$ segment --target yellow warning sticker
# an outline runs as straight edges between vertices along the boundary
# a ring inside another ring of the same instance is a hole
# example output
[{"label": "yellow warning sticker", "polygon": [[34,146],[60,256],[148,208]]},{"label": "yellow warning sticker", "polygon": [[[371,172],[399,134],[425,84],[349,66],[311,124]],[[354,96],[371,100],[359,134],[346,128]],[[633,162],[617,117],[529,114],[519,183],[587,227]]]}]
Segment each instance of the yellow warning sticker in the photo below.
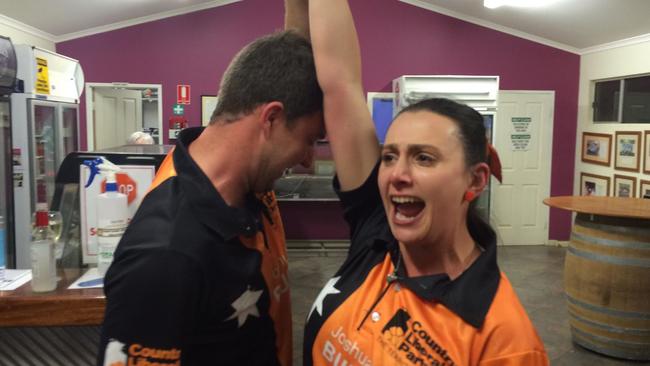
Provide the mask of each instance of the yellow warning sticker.
[{"label": "yellow warning sticker", "polygon": [[46,59],[36,58],[37,64],[36,93],[41,94],[50,94],[50,89],[48,67]]}]

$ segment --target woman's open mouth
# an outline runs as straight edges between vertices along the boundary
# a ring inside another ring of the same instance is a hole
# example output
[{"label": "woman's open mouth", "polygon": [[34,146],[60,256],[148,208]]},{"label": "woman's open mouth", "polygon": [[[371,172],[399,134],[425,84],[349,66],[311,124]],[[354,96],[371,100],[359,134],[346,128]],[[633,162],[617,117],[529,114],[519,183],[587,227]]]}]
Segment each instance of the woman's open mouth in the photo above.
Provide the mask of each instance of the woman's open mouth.
[{"label": "woman's open mouth", "polygon": [[413,223],[420,217],[425,205],[424,201],[414,196],[391,196],[391,202],[394,208],[393,213],[393,223],[400,225],[405,225]]}]

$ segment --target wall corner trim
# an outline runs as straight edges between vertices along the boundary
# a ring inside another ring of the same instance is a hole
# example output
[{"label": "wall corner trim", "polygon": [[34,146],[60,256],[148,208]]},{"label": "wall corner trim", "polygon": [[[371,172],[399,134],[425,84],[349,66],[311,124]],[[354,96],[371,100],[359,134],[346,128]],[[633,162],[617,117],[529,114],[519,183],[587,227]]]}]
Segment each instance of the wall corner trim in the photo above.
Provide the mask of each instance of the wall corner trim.
[{"label": "wall corner trim", "polygon": [[491,22],[434,5],[421,0],[398,0],[401,2],[425,9],[478,25],[521,38],[572,53],[579,55],[581,50],[577,48],[541,37]]},{"label": "wall corner trim", "polygon": [[7,26],[23,32],[43,39],[55,43],[57,38],[51,34],[31,26],[9,17],[4,15],[0,14],[0,23]]}]

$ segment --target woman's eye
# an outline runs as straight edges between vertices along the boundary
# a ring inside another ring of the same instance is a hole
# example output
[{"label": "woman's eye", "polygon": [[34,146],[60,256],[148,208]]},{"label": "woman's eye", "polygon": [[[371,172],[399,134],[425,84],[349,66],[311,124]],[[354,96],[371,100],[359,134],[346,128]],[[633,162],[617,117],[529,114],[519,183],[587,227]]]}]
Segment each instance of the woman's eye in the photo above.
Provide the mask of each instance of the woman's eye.
[{"label": "woman's eye", "polygon": [[432,156],[428,154],[418,154],[415,156],[415,160],[419,163],[427,164],[431,164],[435,162],[435,158]]},{"label": "woman's eye", "polygon": [[381,157],[382,162],[384,163],[388,163],[392,162],[396,160],[396,158],[395,154],[391,153],[383,153]]}]

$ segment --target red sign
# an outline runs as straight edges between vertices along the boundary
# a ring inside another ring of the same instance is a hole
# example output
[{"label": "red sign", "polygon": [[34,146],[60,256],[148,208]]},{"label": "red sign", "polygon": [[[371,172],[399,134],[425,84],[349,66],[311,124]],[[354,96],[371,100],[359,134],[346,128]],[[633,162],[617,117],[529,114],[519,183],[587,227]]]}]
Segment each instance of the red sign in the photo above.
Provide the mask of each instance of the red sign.
[{"label": "red sign", "polygon": [[[124,173],[116,173],[116,182],[118,187],[118,191],[123,194],[127,195],[128,202],[129,206],[135,199],[137,195],[137,184],[131,177]],[[106,179],[104,179],[101,184],[100,190],[102,194],[106,192]]]},{"label": "red sign", "polygon": [[188,85],[177,85],[177,104],[185,104],[189,105],[190,103],[190,86]]}]

